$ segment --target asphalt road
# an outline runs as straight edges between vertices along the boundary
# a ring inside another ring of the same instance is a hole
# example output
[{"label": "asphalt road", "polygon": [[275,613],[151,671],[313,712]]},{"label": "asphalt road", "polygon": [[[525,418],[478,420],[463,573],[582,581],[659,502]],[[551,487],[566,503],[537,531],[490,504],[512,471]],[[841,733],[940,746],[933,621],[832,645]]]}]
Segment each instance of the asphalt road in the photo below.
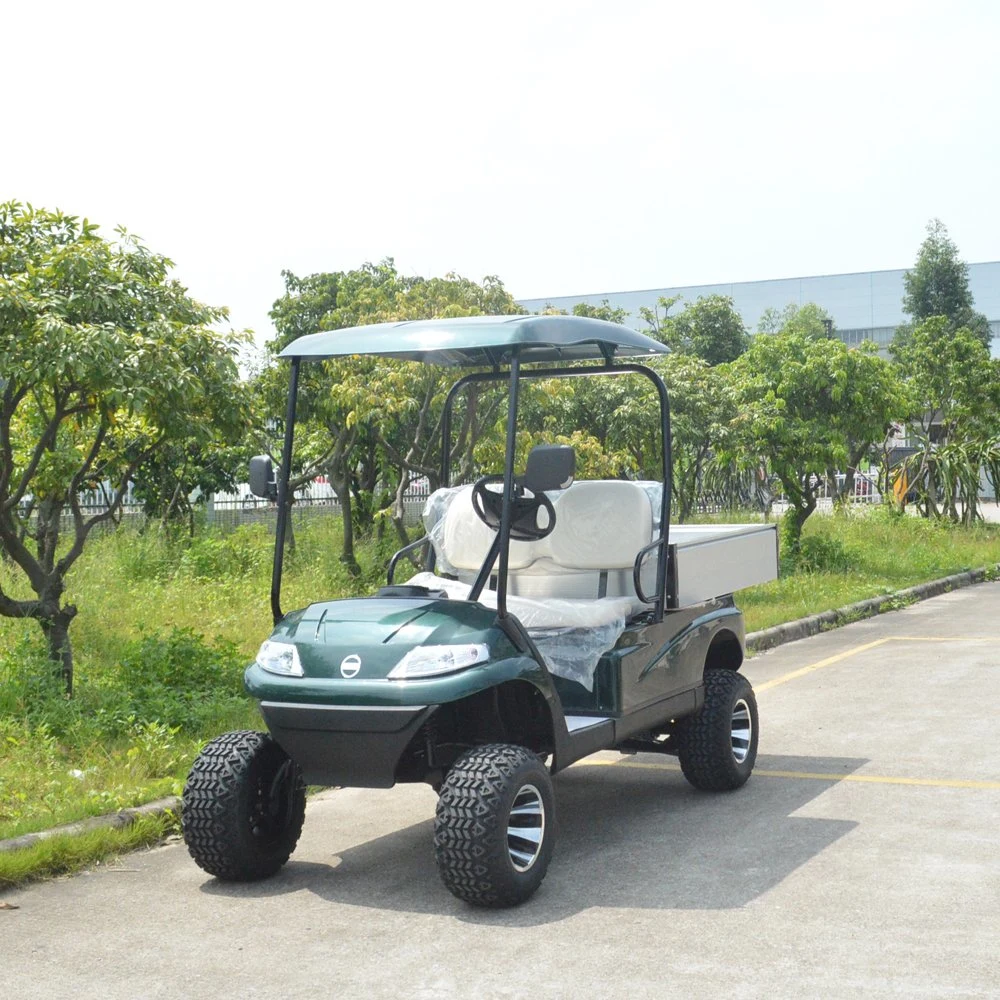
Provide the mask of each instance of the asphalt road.
[{"label": "asphalt road", "polygon": [[513,911],[480,912],[455,900],[438,882],[430,839],[435,796],[424,787],[326,792],[310,802],[303,839],[285,871],[266,883],[233,887],[203,875],[178,843],[124,857],[115,865],[4,896],[20,909],[0,911],[0,994],[7,998],[594,997],[1000,997],[1000,757],[998,746],[1000,584],[984,584],[781,648],[752,660],[745,669],[758,691],[762,733],[757,772],[740,792],[712,796],[689,788],[669,757],[597,755],[556,777],[560,840],[547,879],[533,900]]}]

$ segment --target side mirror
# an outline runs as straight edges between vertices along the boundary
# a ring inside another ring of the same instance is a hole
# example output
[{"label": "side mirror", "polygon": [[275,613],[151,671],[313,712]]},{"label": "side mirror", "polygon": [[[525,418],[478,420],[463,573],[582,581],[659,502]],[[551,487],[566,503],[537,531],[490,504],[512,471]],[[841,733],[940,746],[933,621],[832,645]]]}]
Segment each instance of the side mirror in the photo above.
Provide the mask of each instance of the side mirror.
[{"label": "side mirror", "polygon": [[249,468],[249,488],[253,495],[272,501],[277,499],[277,486],[274,474],[272,462],[268,455],[251,457]]},{"label": "side mirror", "polygon": [[575,453],[572,447],[567,445],[539,445],[530,450],[524,475],[518,479],[520,484],[535,493],[566,488],[572,484],[575,474]]}]

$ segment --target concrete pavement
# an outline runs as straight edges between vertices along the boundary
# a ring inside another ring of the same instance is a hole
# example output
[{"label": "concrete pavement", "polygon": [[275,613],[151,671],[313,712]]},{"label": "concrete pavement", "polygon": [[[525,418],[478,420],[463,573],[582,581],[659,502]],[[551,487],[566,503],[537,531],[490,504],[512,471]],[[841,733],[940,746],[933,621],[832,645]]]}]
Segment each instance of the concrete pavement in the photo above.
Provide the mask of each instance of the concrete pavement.
[{"label": "concrete pavement", "polygon": [[754,778],[738,793],[714,795],[692,791],[669,758],[601,754],[556,777],[559,839],[547,879],[533,900],[513,911],[479,912],[452,898],[438,882],[430,837],[435,795],[425,787],[327,792],[311,800],[301,845],[282,874],[250,887],[221,884],[198,870],[179,843],[123,857],[117,865],[5,895],[21,909],[0,912],[0,989],[6,997],[146,998],[201,997],[703,997],[1000,997],[1000,766],[995,734],[1000,634],[1000,584],[984,584],[779,648],[750,661],[745,669],[758,691],[761,720],[760,756]]}]

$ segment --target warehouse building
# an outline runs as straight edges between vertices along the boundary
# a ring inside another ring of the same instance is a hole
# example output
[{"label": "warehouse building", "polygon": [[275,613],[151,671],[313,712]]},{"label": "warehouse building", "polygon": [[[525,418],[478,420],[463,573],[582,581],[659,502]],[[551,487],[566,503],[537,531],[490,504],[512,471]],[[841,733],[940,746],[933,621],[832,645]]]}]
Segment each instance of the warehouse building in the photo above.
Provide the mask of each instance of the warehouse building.
[{"label": "warehouse building", "polygon": [[[527,311],[537,311],[549,306],[569,312],[579,301],[599,306],[605,299],[612,307],[626,309],[629,325],[641,331],[645,327],[640,314],[641,307],[654,308],[661,297],[681,296],[674,312],[702,296],[721,295],[730,297],[749,330],[756,330],[762,314],[769,309],[781,310],[790,304],[816,303],[832,316],[838,336],[850,345],[873,339],[883,352],[891,341],[897,327],[907,319],[902,310],[904,269],[754,281],[738,282],[519,300]],[[987,316],[993,336],[992,353],[994,357],[1000,356],[1000,261],[969,264],[969,285],[977,310]]]}]

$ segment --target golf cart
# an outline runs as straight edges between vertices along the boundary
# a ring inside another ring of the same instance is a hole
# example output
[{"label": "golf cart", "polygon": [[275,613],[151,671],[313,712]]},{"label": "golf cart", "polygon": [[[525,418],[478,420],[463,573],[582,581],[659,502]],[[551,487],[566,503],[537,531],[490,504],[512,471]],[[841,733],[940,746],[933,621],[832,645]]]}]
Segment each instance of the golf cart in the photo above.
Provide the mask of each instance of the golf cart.
[{"label": "golf cart", "polygon": [[[233,732],[208,743],[192,767],[183,798],[183,831],[190,854],[204,870],[224,880],[252,880],[272,875],[290,858],[304,822],[306,784],[389,788],[397,782],[426,782],[439,791],[434,838],[439,873],[450,892],[474,905],[497,907],[519,904],[539,887],[552,856],[556,829],[552,775],[598,750],[674,754],[689,782],[703,790],[733,790],[745,784],[754,766],[758,739],[757,709],[751,686],[742,675],[744,624],[731,593],[777,575],[777,543],[774,525],[670,526],[670,432],[667,388],[654,369],[620,359],[666,353],[664,345],[622,326],[577,316],[516,316],[391,323],[303,336],[281,352],[292,368],[282,458],[276,476],[266,456],[251,460],[250,486],[255,495],[277,500],[278,517],[271,594],[275,628],[244,677],[271,733]],[[302,363],[355,354],[474,368],[450,389],[442,418],[442,484],[425,505],[426,535],[391,558],[387,584],[373,596],[327,601],[284,613],[280,593],[298,379]],[[574,481],[575,453],[567,446],[545,445],[532,449],[523,472],[515,469],[519,390],[523,380],[627,374],[649,378],[660,397],[659,421],[649,425],[663,451],[660,481]],[[505,467],[469,485],[449,486],[453,404],[464,387],[507,383]],[[409,556],[422,557],[424,570],[397,584],[394,571]]]}]

